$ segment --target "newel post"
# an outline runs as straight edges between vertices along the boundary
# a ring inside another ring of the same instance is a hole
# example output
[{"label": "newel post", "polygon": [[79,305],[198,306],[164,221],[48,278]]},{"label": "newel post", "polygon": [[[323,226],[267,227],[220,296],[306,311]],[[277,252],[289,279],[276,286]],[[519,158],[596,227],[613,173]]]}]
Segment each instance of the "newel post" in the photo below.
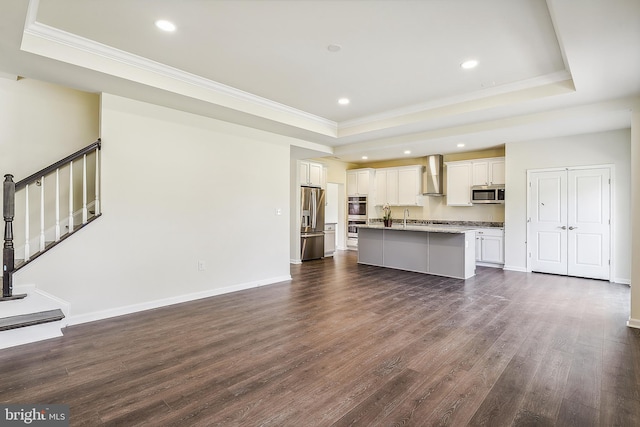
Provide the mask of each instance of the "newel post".
[{"label": "newel post", "polygon": [[8,298],[12,297],[13,286],[12,285],[12,274],[14,270],[13,222],[15,214],[15,184],[13,181],[13,175],[7,173],[3,185],[3,205],[4,227],[3,262],[3,283],[2,298]]}]

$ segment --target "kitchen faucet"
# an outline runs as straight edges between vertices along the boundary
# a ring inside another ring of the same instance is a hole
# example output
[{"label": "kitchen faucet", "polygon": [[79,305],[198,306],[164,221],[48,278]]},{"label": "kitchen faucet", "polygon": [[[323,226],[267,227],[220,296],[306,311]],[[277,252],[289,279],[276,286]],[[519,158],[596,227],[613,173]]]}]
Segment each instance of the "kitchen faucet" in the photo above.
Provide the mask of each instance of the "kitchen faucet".
[{"label": "kitchen faucet", "polygon": [[403,224],[403,228],[407,229],[406,228],[406,221],[408,216],[409,218],[409,209],[407,208],[405,208],[404,213]]}]

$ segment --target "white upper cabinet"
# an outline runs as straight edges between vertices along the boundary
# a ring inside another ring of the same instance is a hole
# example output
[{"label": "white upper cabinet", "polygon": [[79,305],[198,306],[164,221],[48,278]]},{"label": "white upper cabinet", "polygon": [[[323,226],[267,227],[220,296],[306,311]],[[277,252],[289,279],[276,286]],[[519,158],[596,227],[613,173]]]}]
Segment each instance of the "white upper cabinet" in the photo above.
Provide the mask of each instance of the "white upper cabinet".
[{"label": "white upper cabinet", "polygon": [[505,161],[504,156],[500,158],[491,158],[476,160],[472,160],[471,162],[473,170],[473,176],[472,185],[505,185]]},{"label": "white upper cabinet", "polygon": [[396,167],[392,168],[376,169],[375,174],[376,189],[375,200],[375,205],[381,205],[388,204],[392,206],[412,206],[419,205],[421,201],[423,166],[418,165],[416,166]]},{"label": "white upper cabinet", "polygon": [[505,185],[505,161],[504,157],[498,157],[496,158],[488,158],[450,162],[446,162],[447,172],[447,189],[446,194],[448,206],[472,206],[471,199],[471,186],[476,185]]},{"label": "white upper cabinet", "polygon": [[322,164],[318,163],[311,162],[305,161],[300,161],[300,169],[299,173],[300,185],[320,186],[324,188],[325,179],[324,178],[324,168]]},{"label": "white upper cabinet", "polygon": [[373,169],[366,168],[368,169],[359,169],[351,170],[347,171],[347,192],[349,196],[362,195],[369,195],[369,186],[373,179]]},{"label": "white upper cabinet", "polygon": [[383,205],[388,203],[390,205],[397,205],[398,201],[398,171],[394,169],[377,169],[375,172],[375,181],[376,185],[375,202],[376,205]]},{"label": "white upper cabinet", "polygon": [[423,166],[418,166],[416,167],[406,167],[398,168],[398,204],[402,206],[415,205],[419,205],[422,195],[422,178]]},{"label": "white upper cabinet", "polygon": [[490,185],[504,185],[506,181],[505,178],[505,158],[497,159],[489,162]]},{"label": "white upper cabinet", "polygon": [[446,198],[448,206],[472,206],[470,195],[470,188],[472,184],[472,175],[473,171],[471,162],[467,161],[460,162],[446,162],[447,174],[447,183]]}]

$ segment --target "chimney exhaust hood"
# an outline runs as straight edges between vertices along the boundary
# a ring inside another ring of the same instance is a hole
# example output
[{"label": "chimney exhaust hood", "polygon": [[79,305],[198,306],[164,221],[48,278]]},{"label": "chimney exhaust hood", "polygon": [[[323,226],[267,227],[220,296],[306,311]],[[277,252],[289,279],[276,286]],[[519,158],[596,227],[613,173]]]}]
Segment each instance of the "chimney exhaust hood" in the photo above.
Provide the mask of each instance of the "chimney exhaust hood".
[{"label": "chimney exhaust hood", "polygon": [[443,187],[443,156],[439,154],[437,155],[431,155],[426,157],[426,170],[423,176],[423,195],[430,196],[444,196]]}]

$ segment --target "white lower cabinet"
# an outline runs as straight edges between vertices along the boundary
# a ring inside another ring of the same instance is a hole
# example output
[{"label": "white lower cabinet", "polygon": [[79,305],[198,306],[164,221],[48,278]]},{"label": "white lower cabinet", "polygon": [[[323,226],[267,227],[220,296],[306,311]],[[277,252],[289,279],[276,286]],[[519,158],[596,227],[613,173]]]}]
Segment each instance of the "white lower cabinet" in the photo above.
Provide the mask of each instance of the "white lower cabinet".
[{"label": "white lower cabinet", "polygon": [[495,267],[502,267],[504,264],[504,230],[500,228],[484,228],[476,230],[476,264],[479,265]]},{"label": "white lower cabinet", "polygon": [[325,223],[324,234],[325,235],[324,242],[324,253],[325,257],[332,256],[334,255],[336,246],[336,228],[337,224],[333,223]]}]

